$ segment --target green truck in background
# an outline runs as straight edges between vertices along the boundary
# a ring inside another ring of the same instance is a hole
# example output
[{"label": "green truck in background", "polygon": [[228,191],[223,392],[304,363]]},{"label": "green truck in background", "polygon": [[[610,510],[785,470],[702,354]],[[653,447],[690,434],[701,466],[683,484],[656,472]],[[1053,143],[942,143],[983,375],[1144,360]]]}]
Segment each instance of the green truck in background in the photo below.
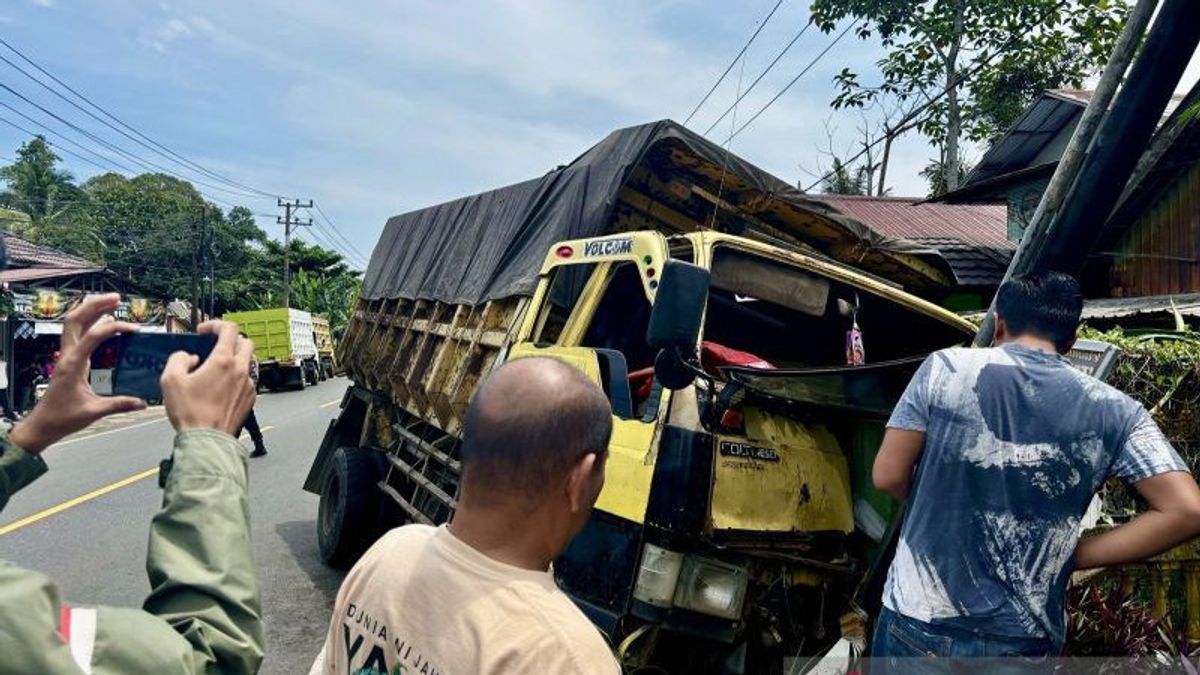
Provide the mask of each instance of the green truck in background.
[{"label": "green truck in background", "polygon": [[284,388],[302,389],[311,384],[315,384],[322,379],[318,350],[314,333],[313,317],[307,311],[285,308],[266,309],[226,313],[222,319],[237,323],[242,332],[255,342],[255,355],[259,362],[260,386],[272,391]]},{"label": "green truck in background", "polygon": [[325,317],[313,314],[312,318],[313,332],[318,358],[318,373],[321,381],[334,377],[338,369],[335,354],[335,346],[329,322]]}]

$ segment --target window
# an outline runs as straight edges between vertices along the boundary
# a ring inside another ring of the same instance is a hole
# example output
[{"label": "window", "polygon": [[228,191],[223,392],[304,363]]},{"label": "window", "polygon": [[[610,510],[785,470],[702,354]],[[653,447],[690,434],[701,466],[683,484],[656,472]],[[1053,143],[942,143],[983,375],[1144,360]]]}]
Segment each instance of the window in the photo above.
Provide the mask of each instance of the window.
[{"label": "window", "polygon": [[577,306],[578,300],[588,280],[596,268],[596,263],[585,263],[556,267],[551,272],[551,279],[547,299],[541,311],[533,337],[534,343],[540,345],[558,344],[562,331],[570,316]]},{"label": "window", "polygon": [[861,329],[868,363],[925,355],[933,349],[962,342],[962,334],[953,327],[890,300],[796,267],[727,247],[718,247],[714,252],[709,300],[703,332],[704,341],[751,353],[779,368],[829,367],[846,365],[846,336],[856,318]]}]

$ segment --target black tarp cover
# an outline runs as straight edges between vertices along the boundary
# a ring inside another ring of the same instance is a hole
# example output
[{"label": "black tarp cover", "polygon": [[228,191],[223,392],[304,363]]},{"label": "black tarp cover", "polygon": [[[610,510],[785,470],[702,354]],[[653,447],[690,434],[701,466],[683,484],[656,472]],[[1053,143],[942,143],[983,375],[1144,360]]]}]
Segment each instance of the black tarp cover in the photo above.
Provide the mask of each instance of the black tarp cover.
[{"label": "black tarp cover", "polygon": [[603,235],[611,231],[613,209],[630,174],[657,147],[667,143],[690,154],[697,162],[725,168],[731,182],[816,214],[842,240],[836,243],[904,255],[928,254],[928,250],[904,241],[890,240],[821,203],[807,198],[802,192],[673,121],[665,120],[615,131],[569,164],[538,178],[389,218],[371,257],[361,292],[365,299],[396,298],[421,299],[468,305],[502,297],[531,295],[536,286],[538,271],[550,246],[557,241]]}]

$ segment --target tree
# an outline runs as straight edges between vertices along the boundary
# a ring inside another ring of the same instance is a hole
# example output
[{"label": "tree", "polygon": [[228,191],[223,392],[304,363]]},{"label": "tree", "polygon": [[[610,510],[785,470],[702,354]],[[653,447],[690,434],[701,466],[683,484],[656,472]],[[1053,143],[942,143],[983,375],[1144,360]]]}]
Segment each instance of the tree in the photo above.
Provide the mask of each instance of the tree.
[{"label": "tree", "polygon": [[[101,264],[148,295],[170,298],[191,298],[194,265],[199,266],[198,277],[210,277],[208,292],[202,294],[218,316],[228,311],[279,306],[282,295],[284,247],[256,225],[252,211],[238,206],[225,211],[205,199],[190,182],[164,174],[143,174],[129,178],[112,172],[93,177],[78,187],[70,174],[57,168],[58,159],[44,140],[38,137],[21,146],[16,163],[0,170],[8,188],[0,194],[0,207],[7,206],[30,217],[0,217],[0,224],[21,229],[21,235]],[[298,307],[326,315],[339,333],[357,296],[360,277],[338,253],[294,239],[288,249]]]},{"label": "tree", "polygon": [[811,9],[814,22],[827,33],[841,20],[857,21],[857,35],[864,40],[878,34],[886,53],[878,63],[880,80],[876,85],[861,85],[858,74],[846,67],[834,79],[840,91],[832,102],[835,108],[864,106],[882,96],[892,96],[903,102],[933,102],[916,120],[902,119],[899,124],[912,124],[936,146],[946,190],[953,190],[960,184],[961,141],[987,139],[1008,127],[1031,97],[1044,88],[1081,86],[1085,78],[1102,67],[1117,38],[1129,7],[1124,0],[834,0],[814,0]]},{"label": "tree", "polygon": [[[72,181],[71,174],[56,167],[59,159],[42,136],[38,136],[23,144],[17,151],[17,159],[13,164],[0,168],[0,178],[4,179],[7,188],[0,194],[0,204],[6,208],[21,211],[29,215],[31,228],[55,221],[78,208],[86,198]],[[29,232],[18,232],[17,234],[28,236]]]}]

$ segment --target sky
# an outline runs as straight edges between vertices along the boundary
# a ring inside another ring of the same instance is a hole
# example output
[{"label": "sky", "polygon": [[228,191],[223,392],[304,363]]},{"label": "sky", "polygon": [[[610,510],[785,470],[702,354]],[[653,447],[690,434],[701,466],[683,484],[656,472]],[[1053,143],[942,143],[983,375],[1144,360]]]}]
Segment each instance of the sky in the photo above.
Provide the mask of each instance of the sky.
[{"label": "sky", "polygon": [[[388,216],[534,177],[568,162],[615,129],[665,118],[684,120],[772,7],[774,0],[611,0],[447,2],[436,0],[357,0],[353,3],[316,0],[172,0],[168,2],[125,0],[7,0],[0,8],[0,36],[50,72],[139,131],[199,165],[261,191],[317,201],[330,221],[323,229],[301,230],[309,240],[368,256]],[[868,72],[882,53],[876,41],[860,41],[849,34],[731,143],[731,150],[788,182],[810,184],[829,164],[819,151],[830,146],[846,155],[857,134],[859,113],[830,109],[834,75],[843,68]],[[0,62],[0,83],[136,155],[213,186],[197,185],[211,198],[252,208],[266,232],[280,237],[275,199],[237,194],[115,134]],[[785,0],[749,50],[688,126],[703,133],[772,59],[808,20],[807,0]],[[738,126],[766,103],[835,39],[814,29],[808,31],[737,108]],[[895,195],[924,195],[927,186],[917,174],[934,152],[923,139],[911,135],[894,146],[888,181]],[[0,122],[0,161],[8,161],[28,135]],[[58,132],[57,123],[2,89],[0,99]],[[82,180],[101,170],[62,152],[65,167]],[[722,141],[732,121],[728,117],[708,137]],[[1184,84],[1200,77],[1200,59],[1194,59]],[[8,109],[0,115],[35,131]],[[342,245],[328,230],[332,225],[351,243]],[[96,143],[63,130],[76,141],[95,148]],[[51,133],[49,141],[74,149]]]}]

